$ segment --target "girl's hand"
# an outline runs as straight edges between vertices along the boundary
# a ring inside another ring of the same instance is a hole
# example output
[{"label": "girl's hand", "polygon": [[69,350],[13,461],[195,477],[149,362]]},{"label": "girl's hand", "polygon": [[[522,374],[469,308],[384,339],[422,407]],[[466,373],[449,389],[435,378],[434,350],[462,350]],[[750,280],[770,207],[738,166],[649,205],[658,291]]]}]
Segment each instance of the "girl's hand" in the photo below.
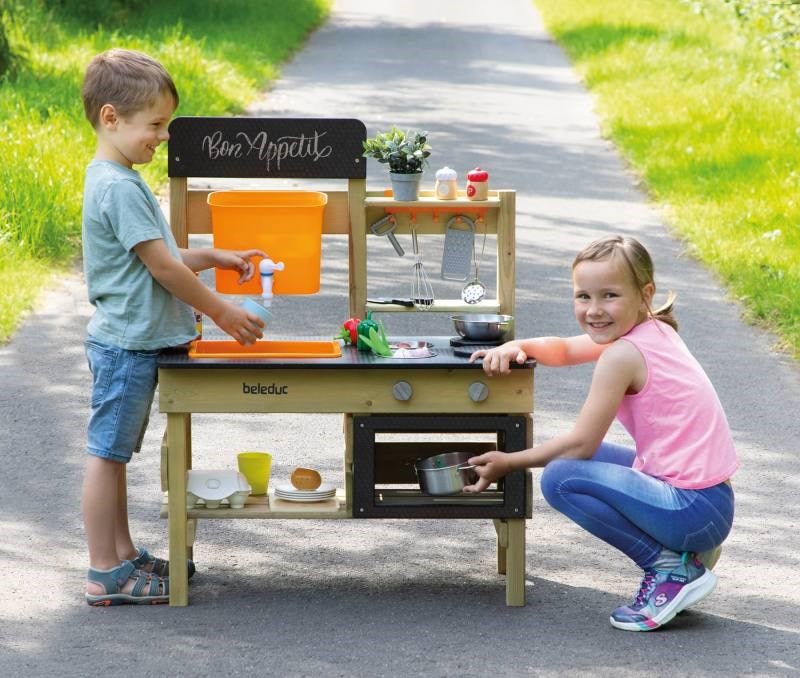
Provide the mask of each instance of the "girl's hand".
[{"label": "girl's hand", "polygon": [[257,256],[264,258],[268,257],[265,252],[257,249],[251,249],[243,251],[223,250],[216,250],[215,255],[215,265],[220,268],[230,270],[238,270],[240,273],[238,284],[244,283],[253,278],[256,273],[256,265],[250,258]]},{"label": "girl's hand", "polygon": [[491,349],[482,349],[474,352],[469,358],[469,362],[473,362],[478,358],[483,358],[482,365],[484,371],[488,376],[505,375],[510,373],[510,363],[513,361],[521,365],[528,359],[528,355],[521,348],[518,342],[512,341]]},{"label": "girl's hand", "polygon": [[493,482],[509,473],[512,469],[509,459],[509,455],[499,451],[491,451],[469,459],[467,463],[476,465],[475,470],[479,476],[479,480],[474,484],[463,487],[463,492],[480,492],[484,490]]}]

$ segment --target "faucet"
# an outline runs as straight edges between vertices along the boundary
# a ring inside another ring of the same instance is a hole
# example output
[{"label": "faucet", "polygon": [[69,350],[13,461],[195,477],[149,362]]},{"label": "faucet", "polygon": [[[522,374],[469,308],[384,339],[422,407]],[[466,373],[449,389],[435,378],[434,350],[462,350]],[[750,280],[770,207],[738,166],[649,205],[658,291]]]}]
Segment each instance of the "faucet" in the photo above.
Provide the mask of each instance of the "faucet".
[{"label": "faucet", "polygon": [[273,297],[272,286],[273,288],[273,275],[275,271],[283,271],[285,267],[283,262],[276,263],[268,257],[261,260],[259,264],[259,270],[262,288],[262,305],[266,308],[271,308]]}]

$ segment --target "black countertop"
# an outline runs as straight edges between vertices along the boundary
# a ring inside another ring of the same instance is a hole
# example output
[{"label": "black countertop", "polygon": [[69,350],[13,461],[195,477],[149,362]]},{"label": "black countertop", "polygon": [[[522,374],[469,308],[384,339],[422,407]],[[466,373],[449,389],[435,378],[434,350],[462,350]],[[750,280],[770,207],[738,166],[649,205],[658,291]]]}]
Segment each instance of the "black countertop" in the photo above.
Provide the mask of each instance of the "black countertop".
[{"label": "black countertop", "polygon": [[[190,368],[195,369],[233,369],[237,368],[258,369],[345,369],[377,367],[383,369],[481,369],[481,361],[469,362],[465,353],[482,347],[478,346],[455,348],[450,346],[450,337],[427,337],[436,353],[432,358],[396,359],[380,357],[371,352],[359,351],[354,347],[349,345],[342,347],[342,356],[337,358],[203,358],[195,359],[189,358],[186,349],[173,349],[163,352],[158,361],[158,367],[168,369]],[[529,360],[522,366],[512,363],[512,369],[532,369],[537,363],[533,360]],[[389,337],[390,341],[415,341],[421,339],[411,337],[397,338]],[[325,340],[325,338],[300,338],[304,340]]]}]

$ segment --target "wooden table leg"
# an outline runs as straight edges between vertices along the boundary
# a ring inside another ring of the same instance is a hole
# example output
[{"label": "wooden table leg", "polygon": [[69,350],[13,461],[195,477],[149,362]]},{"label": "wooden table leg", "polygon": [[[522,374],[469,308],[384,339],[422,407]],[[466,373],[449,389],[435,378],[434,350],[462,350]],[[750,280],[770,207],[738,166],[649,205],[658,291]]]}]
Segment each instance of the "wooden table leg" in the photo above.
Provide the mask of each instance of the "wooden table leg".
[{"label": "wooden table leg", "polygon": [[190,415],[182,413],[169,413],[167,417],[168,475],[168,512],[170,577],[170,606],[188,606],[188,571],[186,558],[187,550],[186,472],[187,454]]},{"label": "wooden table leg", "polygon": [[508,529],[506,521],[502,519],[493,519],[493,523],[496,531],[496,540],[497,570],[499,574],[506,574],[507,564]]},{"label": "wooden table leg", "polygon": [[193,548],[196,536],[197,524],[197,519],[189,518],[187,521],[187,542],[186,557],[190,560],[194,560],[194,553]]},{"label": "wooden table leg", "polygon": [[506,583],[506,605],[511,606],[525,606],[525,531],[526,523],[525,519],[508,519],[506,523],[508,532],[508,543],[506,551],[507,562]]},{"label": "wooden table leg", "polygon": [[[186,445],[185,450],[186,467],[187,471],[192,469],[192,444],[191,421],[191,415],[189,414],[185,417],[184,424]],[[197,519],[187,519],[187,539],[186,558],[190,560],[194,560],[194,552],[193,548],[195,540]]]}]

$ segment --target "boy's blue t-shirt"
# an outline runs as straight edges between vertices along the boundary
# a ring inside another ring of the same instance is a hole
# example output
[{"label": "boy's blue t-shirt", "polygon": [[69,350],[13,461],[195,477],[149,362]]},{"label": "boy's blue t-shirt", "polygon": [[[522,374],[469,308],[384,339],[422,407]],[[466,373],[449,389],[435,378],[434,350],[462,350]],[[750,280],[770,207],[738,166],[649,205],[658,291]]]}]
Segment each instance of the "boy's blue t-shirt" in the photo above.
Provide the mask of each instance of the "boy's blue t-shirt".
[{"label": "boy's blue t-shirt", "polygon": [[87,167],[84,190],[82,230],[84,269],[90,301],[96,309],[87,327],[89,335],[101,341],[129,350],[150,350],[183,344],[196,337],[194,314],[191,307],[178,299],[155,280],[133,249],[140,242],[162,238],[174,258],[181,260],[180,253],[170,228],[154,196],[138,172],[114,162],[93,160]]}]

